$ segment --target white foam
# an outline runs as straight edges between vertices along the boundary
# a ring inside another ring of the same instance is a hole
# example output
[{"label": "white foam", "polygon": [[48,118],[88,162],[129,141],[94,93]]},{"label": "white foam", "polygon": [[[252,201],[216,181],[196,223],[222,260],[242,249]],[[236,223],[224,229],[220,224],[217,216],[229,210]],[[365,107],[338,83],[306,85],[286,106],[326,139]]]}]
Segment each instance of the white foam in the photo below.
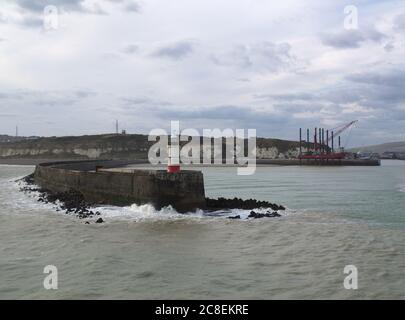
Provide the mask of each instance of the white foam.
[{"label": "white foam", "polygon": [[[100,212],[100,217],[107,221],[120,220],[146,221],[165,220],[192,219],[196,220],[207,219],[226,219],[230,217],[240,216],[241,220],[248,219],[248,216],[252,210],[246,210],[238,209],[211,211],[197,210],[193,212],[179,213],[171,206],[164,207],[159,210],[155,209],[152,204],[146,204],[142,205],[132,204],[132,205],[123,207],[113,206],[95,206],[90,209],[94,212]],[[0,179],[0,187],[10,196],[6,199],[0,199],[7,202],[7,206],[15,208],[14,212],[41,212],[45,209],[55,211],[61,206],[58,200],[55,204],[50,203],[46,204],[42,202],[37,201],[40,194],[38,191],[22,192],[18,190],[22,187],[27,186],[26,182],[21,180],[15,181],[20,178],[13,178],[12,180],[8,179]],[[296,213],[296,211],[287,209],[278,213],[282,216],[287,216]],[[253,210],[258,213],[265,213],[270,209],[262,208],[258,208]]]},{"label": "white foam", "polygon": [[21,193],[20,188],[28,186],[25,181],[19,180],[23,177],[18,177],[11,179],[0,179],[0,187],[2,191],[0,199],[3,206],[15,210],[8,210],[7,213],[14,214],[27,214],[42,212],[46,209],[54,211],[59,207],[59,203],[53,204],[50,203],[46,204],[42,202],[38,202],[38,198],[40,194],[38,191],[22,192]]},{"label": "white foam", "polygon": [[100,212],[100,217],[108,219],[129,219],[138,221],[145,220],[170,219],[174,219],[184,217],[184,215],[180,214],[174,209],[170,206],[157,210],[150,204],[139,205],[133,204],[134,205],[123,207],[111,206],[95,207],[91,208],[92,211],[96,211]]},{"label": "white foam", "polygon": [[[211,219],[235,217],[239,215],[242,220],[247,219],[252,210],[244,210],[240,209],[224,210],[212,211],[196,210],[195,212],[179,213],[170,205],[159,210],[155,209],[151,204],[138,205],[134,204],[133,205],[124,207],[111,206],[93,207],[91,211],[99,211],[101,217],[107,220],[112,219],[128,219],[138,221],[180,219]],[[296,212],[295,211],[286,209],[288,210],[277,212],[283,216],[287,216]],[[262,208],[258,209],[254,209],[255,212],[260,213],[266,213],[269,209]]]}]

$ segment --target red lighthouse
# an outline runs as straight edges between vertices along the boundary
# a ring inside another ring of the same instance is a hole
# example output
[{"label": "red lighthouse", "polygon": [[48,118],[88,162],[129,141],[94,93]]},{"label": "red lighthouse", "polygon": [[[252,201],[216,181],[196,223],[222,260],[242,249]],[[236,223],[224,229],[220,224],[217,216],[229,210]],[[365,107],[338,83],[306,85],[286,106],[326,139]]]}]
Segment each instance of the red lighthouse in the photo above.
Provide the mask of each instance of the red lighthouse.
[{"label": "red lighthouse", "polygon": [[[179,131],[179,126],[178,122],[173,123],[174,121],[172,123],[172,128],[171,133],[170,142],[168,146],[168,161],[167,172],[170,173],[176,173],[180,171],[180,164]],[[175,124],[175,128],[173,128],[173,124]]]}]

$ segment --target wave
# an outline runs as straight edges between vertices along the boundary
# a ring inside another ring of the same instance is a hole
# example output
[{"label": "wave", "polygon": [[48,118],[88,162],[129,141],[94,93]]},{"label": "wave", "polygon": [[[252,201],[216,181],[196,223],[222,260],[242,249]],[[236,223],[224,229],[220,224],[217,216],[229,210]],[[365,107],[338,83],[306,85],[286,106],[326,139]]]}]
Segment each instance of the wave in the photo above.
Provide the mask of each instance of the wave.
[{"label": "wave", "polygon": [[[106,221],[122,220],[145,221],[168,220],[192,219],[196,220],[207,219],[228,219],[236,216],[240,216],[240,220],[251,220],[247,218],[252,210],[236,209],[209,211],[199,209],[193,212],[179,213],[171,206],[164,207],[159,210],[150,204],[137,205],[136,203],[131,205],[122,207],[116,206],[102,206],[96,205],[89,208],[94,212],[98,211],[100,215],[96,217],[101,217]],[[6,193],[14,196],[8,197],[7,206],[17,209],[26,209],[24,211],[35,210],[33,211],[50,210],[55,211],[59,210],[61,204],[57,201],[55,204],[39,202],[37,201],[40,194],[38,191],[32,191],[25,193],[18,190],[22,187],[27,186],[26,182],[21,180],[17,181],[18,177],[12,180],[8,179],[1,179],[0,184],[3,188],[3,190],[8,189]],[[277,211],[283,217],[288,216],[297,212],[286,208],[286,211]],[[266,208],[258,208],[253,210],[258,213],[265,213],[270,209]],[[267,218],[272,220],[278,218]],[[94,219],[94,217],[88,219]]]},{"label": "wave", "polygon": [[[159,210],[154,208],[154,206],[150,204],[141,205],[133,204],[130,206],[123,207],[111,206],[96,206],[90,209],[100,212],[100,216],[106,220],[115,219],[126,219],[138,221],[170,220],[191,219],[201,220],[202,219],[221,219],[239,216],[241,220],[247,220],[249,215],[252,210],[235,209],[212,211],[207,211],[199,209],[193,212],[181,213],[178,212],[171,206],[164,207]],[[295,213],[295,211],[287,209],[283,212],[279,211],[278,213],[283,217]],[[269,210],[265,208],[258,208],[253,210],[258,213],[265,213]]]},{"label": "wave", "polygon": [[113,206],[95,206],[90,209],[93,211],[98,211],[101,217],[107,219],[127,219],[139,221],[147,220],[168,219],[177,219],[183,216],[170,206],[166,207],[159,210],[155,209],[151,204],[146,204],[142,205],[132,204],[132,205],[123,207]]},{"label": "wave", "polygon": [[48,211],[55,211],[59,208],[60,204],[58,202],[55,204],[48,203],[38,202],[38,200],[40,193],[37,191],[24,192],[20,191],[20,188],[27,186],[27,183],[21,180],[19,180],[25,176],[22,176],[11,179],[7,178],[3,179],[0,179],[0,202],[2,203],[2,207],[8,209],[1,212],[7,214],[25,214],[42,213]]}]

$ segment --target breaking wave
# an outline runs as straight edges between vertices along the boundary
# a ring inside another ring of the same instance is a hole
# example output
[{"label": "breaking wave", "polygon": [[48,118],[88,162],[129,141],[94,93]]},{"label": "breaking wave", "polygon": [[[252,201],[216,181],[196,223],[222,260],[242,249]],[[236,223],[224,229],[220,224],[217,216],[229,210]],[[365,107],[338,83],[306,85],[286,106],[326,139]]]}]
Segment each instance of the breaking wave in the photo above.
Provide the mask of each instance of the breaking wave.
[{"label": "breaking wave", "polygon": [[[91,217],[82,220],[91,220],[95,218],[102,217],[106,222],[110,221],[119,220],[145,221],[166,220],[171,220],[192,219],[196,220],[207,219],[228,219],[232,217],[240,216],[240,220],[248,220],[249,215],[252,210],[236,209],[232,209],[212,211],[208,211],[199,209],[193,212],[179,213],[171,206],[164,207],[159,210],[150,204],[137,205],[136,203],[131,205],[122,207],[116,206],[94,206],[90,208],[92,211],[101,213],[96,217]],[[54,211],[59,211],[61,203],[58,200],[55,204],[39,202],[37,201],[40,194],[38,191],[20,192],[19,189],[28,185],[23,180],[15,181],[19,178],[11,179],[1,179],[0,186],[10,189],[8,193],[14,196],[2,200],[8,202],[10,206],[19,208],[20,210],[29,212],[38,211],[42,209],[46,209]],[[287,216],[298,212],[287,208],[285,211],[277,211],[282,217]],[[266,213],[270,208],[259,208],[253,209],[256,213]],[[269,218],[272,220],[278,218]]]},{"label": "breaking wave", "polygon": [[[147,204],[141,205],[133,204],[130,206],[123,207],[111,206],[93,207],[92,210],[100,212],[100,216],[107,221],[111,219],[128,219],[138,221],[178,219],[187,219],[191,218],[195,219],[214,218],[227,218],[239,216],[241,220],[248,219],[248,216],[252,210],[233,209],[213,211],[205,211],[200,209],[193,212],[181,213],[178,212],[171,206],[164,207],[159,210],[155,209],[152,204]],[[285,212],[278,212],[282,217],[294,213],[294,211],[286,209]],[[255,212],[260,213],[265,213],[269,209],[262,208],[254,209]]]}]

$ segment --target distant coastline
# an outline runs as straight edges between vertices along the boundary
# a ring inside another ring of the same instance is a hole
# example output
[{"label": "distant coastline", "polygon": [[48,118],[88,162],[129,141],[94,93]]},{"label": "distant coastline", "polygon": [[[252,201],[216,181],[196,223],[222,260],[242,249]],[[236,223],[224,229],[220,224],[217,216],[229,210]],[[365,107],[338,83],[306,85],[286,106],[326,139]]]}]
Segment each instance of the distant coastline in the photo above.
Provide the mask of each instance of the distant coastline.
[{"label": "distant coastline", "polygon": [[[148,136],[139,134],[104,134],[100,135],[53,137],[21,137],[17,140],[9,139],[9,136],[4,136],[0,141],[0,164],[21,165],[36,165],[43,162],[53,161],[106,159],[137,161],[143,160],[148,163],[148,151],[155,141],[148,141]],[[280,165],[291,163],[298,157],[299,151],[299,142],[295,141],[267,138],[257,138],[257,164],[265,165],[276,164]],[[365,147],[361,150],[354,148],[347,150],[354,152],[361,151],[374,152],[379,154],[382,159],[405,159],[402,155],[405,149],[405,143],[398,142],[394,143]],[[396,152],[395,158],[390,152]]]},{"label": "distant coastline", "polygon": [[[0,165],[29,165],[33,166],[37,165],[41,163],[55,161],[55,159],[48,159],[28,158],[0,158]],[[63,161],[76,160],[85,160],[88,158],[84,159],[80,159],[74,158],[76,159],[57,159],[59,162],[59,160]]]}]

